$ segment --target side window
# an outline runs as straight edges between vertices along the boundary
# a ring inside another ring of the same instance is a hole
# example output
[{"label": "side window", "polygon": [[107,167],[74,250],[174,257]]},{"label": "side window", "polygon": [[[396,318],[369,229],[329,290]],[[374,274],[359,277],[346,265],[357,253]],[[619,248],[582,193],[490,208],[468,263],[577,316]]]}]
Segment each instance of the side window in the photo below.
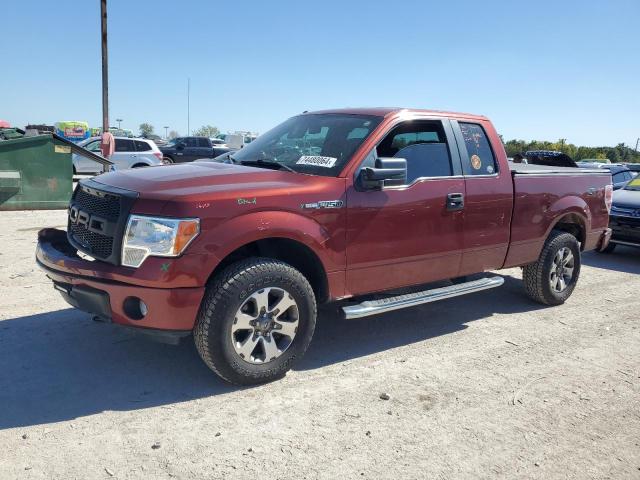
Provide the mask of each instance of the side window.
[{"label": "side window", "polygon": [[206,148],[210,147],[210,145],[209,141],[205,138],[197,138],[197,146]]},{"label": "side window", "polygon": [[186,147],[197,147],[197,139],[193,137],[188,137],[184,139],[184,143]]},{"label": "side window", "polygon": [[442,122],[438,121],[410,121],[395,127],[382,141],[377,148],[377,157],[393,157],[407,159],[407,184],[411,184],[415,179],[426,177],[441,177],[453,175],[450,152]]},{"label": "side window", "polygon": [[151,147],[147,142],[136,140],[135,143],[136,150],[139,152],[149,151],[153,149]]},{"label": "side window", "polygon": [[463,167],[463,171],[465,175],[490,175],[497,173],[497,166],[495,158],[488,139],[484,130],[481,125],[472,123],[464,123],[460,122],[459,124],[465,144],[468,155],[468,157],[462,159]]},{"label": "side window", "polygon": [[115,152],[135,152],[134,142],[133,140],[123,139],[116,139],[115,142]]}]

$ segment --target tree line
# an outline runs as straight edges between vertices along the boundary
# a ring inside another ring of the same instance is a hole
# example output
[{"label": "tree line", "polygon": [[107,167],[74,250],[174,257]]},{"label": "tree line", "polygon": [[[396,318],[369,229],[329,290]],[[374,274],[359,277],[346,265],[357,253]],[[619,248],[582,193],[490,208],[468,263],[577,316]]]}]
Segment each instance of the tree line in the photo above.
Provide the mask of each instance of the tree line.
[{"label": "tree line", "polygon": [[[221,133],[217,127],[210,125],[204,125],[190,133],[193,136],[200,136],[213,138],[217,137]],[[145,122],[141,124],[140,123],[139,128],[140,136],[144,137],[148,137],[155,134],[155,130],[153,125],[149,123]],[[174,130],[170,130],[168,133],[168,138],[171,139],[181,136],[178,132]]]},{"label": "tree line", "polygon": [[534,140],[529,142],[522,140],[517,140],[513,140],[503,141],[507,156],[512,157],[518,153],[523,154],[527,151],[532,150],[548,150],[559,151],[568,155],[575,161],[587,159],[595,159],[603,161],[609,160],[612,163],[640,163],[640,152],[621,143],[613,147],[594,147],[578,146],[566,142],[566,139],[560,139],[555,142]]}]

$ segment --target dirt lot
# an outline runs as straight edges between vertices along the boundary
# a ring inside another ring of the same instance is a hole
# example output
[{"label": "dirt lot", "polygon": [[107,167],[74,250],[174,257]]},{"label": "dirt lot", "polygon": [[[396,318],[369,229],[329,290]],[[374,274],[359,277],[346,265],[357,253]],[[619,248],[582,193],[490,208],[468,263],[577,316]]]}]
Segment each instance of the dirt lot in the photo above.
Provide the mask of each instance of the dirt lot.
[{"label": "dirt lot", "polygon": [[68,307],[33,262],[37,229],[65,224],[65,212],[0,212],[0,479],[27,478],[290,478],[295,479],[376,478],[542,478],[640,479],[640,251],[623,248],[609,256],[586,254],[579,286],[567,305],[546,309],[529,301],[522,293],[519,269],[504,271],[506,285],[495,290],[368,319],[343,321],[330,310],[322,313],[311,349],[301,363],[282,381],[256,388],[238,389],[222,383],[202,364],[191,342],[175,348],[134,338],[110,325],[93,323],[89,316]]}]

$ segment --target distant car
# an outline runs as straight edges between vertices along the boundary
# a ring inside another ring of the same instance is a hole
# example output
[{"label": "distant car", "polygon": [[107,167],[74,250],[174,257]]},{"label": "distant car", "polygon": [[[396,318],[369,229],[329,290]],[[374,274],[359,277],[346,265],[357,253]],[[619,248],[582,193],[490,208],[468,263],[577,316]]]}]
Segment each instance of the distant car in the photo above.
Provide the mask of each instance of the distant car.
[{"label": "distant car", "polygon": [[606,254],[612,252],[618,244],[640,247],[640,176],[629,181],[623,188],[614,192],[613,197],[609,226],[612,230],[612,235],[611,240],[608,246],[604,251]]},{"label": "distant car", "polygon": [[559,151],[543,150],[535,150],[531,151],[527,151],[524,156],[525,162],[517,162],[517,160],[514,156],[514,160],[517,163],[524,163],[548,166],[557,167],[570,167],[574,168],[578,167],[571,157]]},{"label": "distant car", "polygon": [[632,172],[636,172],[638,174],[640,174],[640,163],[627,163],[625,164]]},{"label": "distant car", "polygon": [[[162,165],[162,154],[156,144],[151,140],[139,138],[115,137],[115,151],[110,159],[114,164],[116,170]],[[72,157],[74,173],[96,173],[101,171],[101,165],[89,159],[77,154],[73,154]],[[100,154],[100,143],[101,141],[99,137],[93,137],[78,144],[90,151]]]},{"label": "distant car", "polygon": [[598,162],[590,163],[582,162],[577,165],[581,168],[597,168],[611,171],[613,188],[616,190],[623,188],[627,183],[637,175],[637,173],[630,170],[628,166],[608,163],[596,163]]},{"label": "distant car", "polygon": [[193,136],[189,137],[180,137],[176,138],[164,146],[160,147],[163,157],[164,163],[177,163],[190,162],[199,159],[214,158],[231,150],[225,146],[221,146],[212,143],[211,139],[207,137],[198,137]]},{"label": "distant car", "polygon": [[225,140],[218,138],[210,138],[211,142],[214,147],[217,147],[228,148],[227,143],[226,145]]}]

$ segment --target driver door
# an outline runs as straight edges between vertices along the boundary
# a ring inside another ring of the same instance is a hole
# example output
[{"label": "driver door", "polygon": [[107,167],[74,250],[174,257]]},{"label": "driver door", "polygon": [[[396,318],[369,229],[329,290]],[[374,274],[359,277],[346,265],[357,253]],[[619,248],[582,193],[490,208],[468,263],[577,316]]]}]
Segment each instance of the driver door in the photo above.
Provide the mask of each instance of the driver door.
[{"label": "driver door", "polygon": [[404,185],[385,186],[378,190],[364,190],[355,183],[347,192],[347,269],[346,276],[347,290],[352,296],[457,277],[459,273],[463,247],[463,209],[451,209],[450,196],[464,199],[465,185],[461,170],[460,159],[449,120],[443,119],[406,121],[396,124],[359,167],[373,166],[376,156],[403,158],[407,159],[407,179]]}]

